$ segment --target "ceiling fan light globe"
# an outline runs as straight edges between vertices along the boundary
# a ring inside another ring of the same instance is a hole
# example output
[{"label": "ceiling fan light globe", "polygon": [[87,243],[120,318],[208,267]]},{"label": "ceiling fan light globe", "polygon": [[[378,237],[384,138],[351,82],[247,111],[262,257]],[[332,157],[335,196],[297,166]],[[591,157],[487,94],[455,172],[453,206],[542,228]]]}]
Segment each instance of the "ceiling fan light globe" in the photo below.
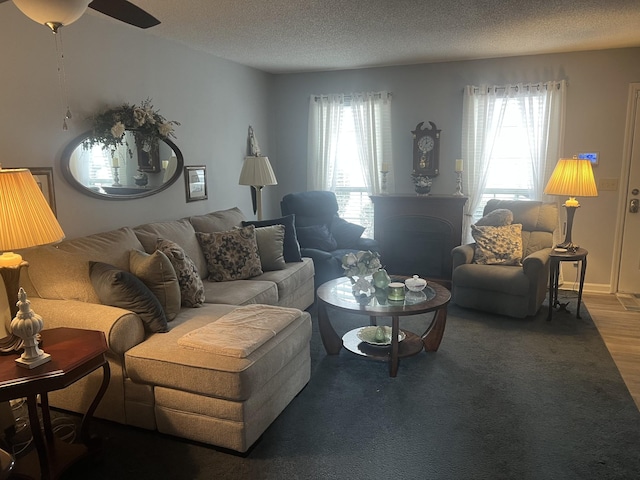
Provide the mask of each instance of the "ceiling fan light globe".
[{"label": "ceiling fan light globe", "polygon": [[38,23],[45,25],[52,24],[63,25],[68,25],[74,22],[80,18],[86,10],[91,0],[13,0],[13,3],[28,17]]}]

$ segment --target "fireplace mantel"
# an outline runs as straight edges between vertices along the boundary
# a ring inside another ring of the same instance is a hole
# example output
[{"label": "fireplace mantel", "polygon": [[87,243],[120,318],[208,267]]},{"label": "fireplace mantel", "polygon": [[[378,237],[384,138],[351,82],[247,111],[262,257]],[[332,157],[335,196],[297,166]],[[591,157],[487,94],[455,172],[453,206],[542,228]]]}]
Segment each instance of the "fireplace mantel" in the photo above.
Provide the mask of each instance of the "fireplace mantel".
[{"label": "fireplace mantel", "polygon": [[433,195],[421,196],[413,194],[400,195],[372,195],[371,199],[374,205],[374,237],[380,243],[381,258],[383,265],[390,274],[407,275],[419,275],[426,278],[440,281],[446,285],[450,284],[452,270],[451,249],[461,244],[463,216],[463,209],[468,197],[448,195]]}]

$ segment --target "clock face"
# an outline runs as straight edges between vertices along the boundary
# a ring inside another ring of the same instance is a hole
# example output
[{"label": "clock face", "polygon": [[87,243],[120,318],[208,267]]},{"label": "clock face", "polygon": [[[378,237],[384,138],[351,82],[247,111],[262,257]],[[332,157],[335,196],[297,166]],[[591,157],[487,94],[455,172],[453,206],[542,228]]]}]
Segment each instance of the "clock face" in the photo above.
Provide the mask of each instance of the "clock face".
[{"label": "clock face", "polygon": [[424,136],[420,137],[418,141],[418,145],[419,149],[423,152],[427,152],[432,150],[434,146],[434,141],[432,137],[428,136]]}]

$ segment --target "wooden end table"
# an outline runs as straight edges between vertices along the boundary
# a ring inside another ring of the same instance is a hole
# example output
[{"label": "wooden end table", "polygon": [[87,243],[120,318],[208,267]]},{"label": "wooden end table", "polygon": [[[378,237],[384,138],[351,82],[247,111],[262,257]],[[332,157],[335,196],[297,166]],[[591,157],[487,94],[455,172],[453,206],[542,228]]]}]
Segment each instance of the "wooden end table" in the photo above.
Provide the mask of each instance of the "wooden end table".
[{"label": "wooden end table", "polygon": [[[418,354],[423,348],[427,351],[437,351],[441,342],[446,324],[447,306],[452,296],[448,289],[431,281],[423,292],[425,297],[409,296],[402,302],[387,301],[385,292],[380,298],[373,295],[368,303],[363,304],[353,295],[350,279],[342,277],[326,282],[317,289],[319,330],[326,352],[330,355],[337,355],[343,346],[351,352],[368,357],[389,361],[390,377],[396,377],[400,358]],[[372,346],[360,341],[357,336],[358,329],[352,330],[340,338],[330,322],[326,307],[369,316],[371,325],[377,325],[377,317],[392,317],[391,345],[387,347]],[[400,317],[435,312],[433,319],[421,336],[405,331],[406,338],[402,342],[398,342],[399,326]],[[394,281],[402,281],[408,277],[392,276]]]},{"label": "wooden end table", "polygon": [[[549,297],[549,304],[547,321],[551,321],[553,308],[559,305],[558,298],[558,287],[560,267],[561,262],[571,261],[581,263],[578,298],[577,301],[576,318],[580,319],[580,308],[584,282],[586,272],[588,251],[583,248],[578,248],[574,251],[560,252],[556,250],[552,250],[550,257]],[[566,310],[566,305],[563,306]]]},{"label": "wooden end table", "polygon": [[[41,331],[42,349],[51,355],[51,361],[30,370],[16,365],[15,361],[16,355],[0,356],[0,401],[26,397],[30,424],[36,450],[29,452],[25,457],[17,459],[12,474],[21,477],[52,479],[58,478],[65,470],[78,460],[89,454],[96,453],[99,448],[99,441],[89,437],[89,423],[108,386],[110,378],[110,369],[105,354],[108,348],[103,332],[90,330],[67,328],[55,328]],[[102,366],[103,372],[102,383],[94,399],[81,421],[80,438],[84,444],[68,444],[54,437],[51,422],[48,400],[48,392],[65,388]],[[37,395],[40,395],[43,425],[43,430],[39,421],[37,407]]]}]

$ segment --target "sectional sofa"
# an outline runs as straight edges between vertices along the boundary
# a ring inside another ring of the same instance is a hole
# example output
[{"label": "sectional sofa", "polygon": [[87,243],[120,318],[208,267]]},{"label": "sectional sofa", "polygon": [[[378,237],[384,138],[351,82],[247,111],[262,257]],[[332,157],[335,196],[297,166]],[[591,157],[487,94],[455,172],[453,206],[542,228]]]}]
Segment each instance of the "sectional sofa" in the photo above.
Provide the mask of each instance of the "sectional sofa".
[{"label": "sectional sofa", "polygon": [[[107,341],[111,378],[108,390],[96,413],[98,417],[243,452],[249,448],[307,383],[310,377],[310,353],[311,319],[305,309],[314,302],[314,271],[311,259],[303,258],[289,263],[276,257],[276,265],[262,270],[259,263],[275,261],[262,257],[282,252],[284,229],[276,225],[274,237],[275,248],[258,244],[259,265],[249,272],[258,274],[242,280],[225,280],[221,274],[212,267],[212,248],[217,248],[239,232],[257,235],[263,230],[244,224],[245,218],[239,209],[233,208],[204,215],[119,229],[64,241],[58,245],[38,247],[21,252],[29,267],[23,270],[21,282],[28,294],[35,312],[44,317],[45,329],[64,326],[104,331]],[[75,412],[85,412],[99,387],[102,372],[95,372],[66,389],[50,394],[50,405]],[[173,262],[181,255],[191,261],[197,282],[191,292],[184,290],[183,274]],[[162,241],[174,248],[157,253]],[[148,297],[147,292],[153,293],[148,304],[136,304]],[[144,283],[144,294],[136,291]]]}]

